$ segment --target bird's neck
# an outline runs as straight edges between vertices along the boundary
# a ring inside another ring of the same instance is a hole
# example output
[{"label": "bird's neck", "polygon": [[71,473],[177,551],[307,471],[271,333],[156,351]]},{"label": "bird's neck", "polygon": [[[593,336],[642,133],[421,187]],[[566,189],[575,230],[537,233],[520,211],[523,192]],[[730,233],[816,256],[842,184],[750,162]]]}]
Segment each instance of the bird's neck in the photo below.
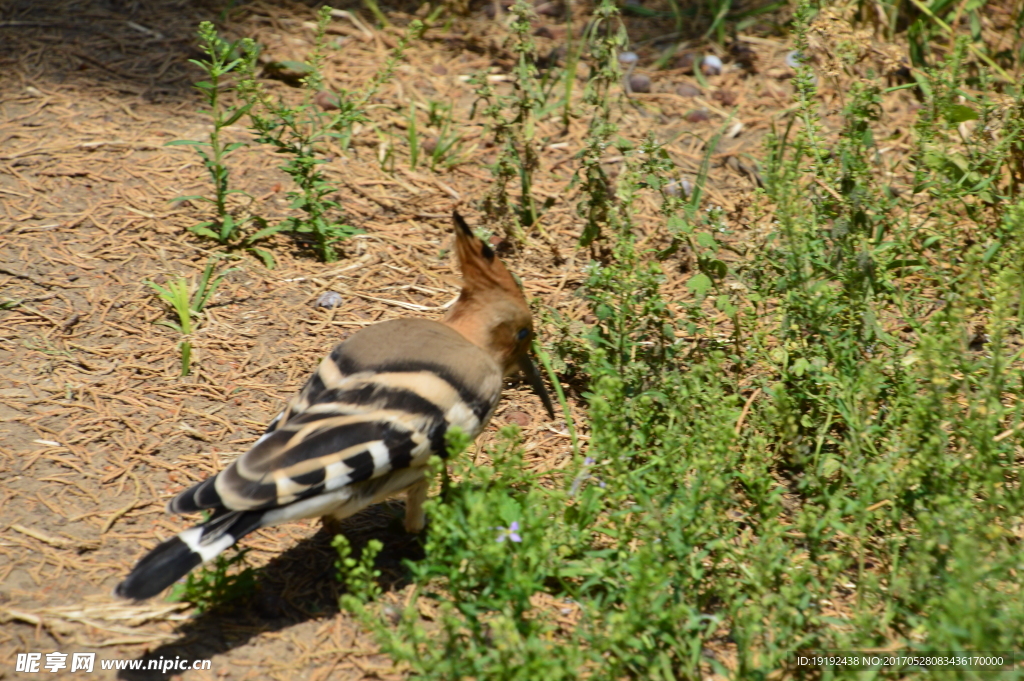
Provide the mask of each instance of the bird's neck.
[{"label": "bird's neck", "polygon": [[501,348],[496,348],[494,345],[486,313],[472,305],[461,305],[457,303],[442,322],[459,333],[468,340],[487,354],[505,371],[507,358]]}]

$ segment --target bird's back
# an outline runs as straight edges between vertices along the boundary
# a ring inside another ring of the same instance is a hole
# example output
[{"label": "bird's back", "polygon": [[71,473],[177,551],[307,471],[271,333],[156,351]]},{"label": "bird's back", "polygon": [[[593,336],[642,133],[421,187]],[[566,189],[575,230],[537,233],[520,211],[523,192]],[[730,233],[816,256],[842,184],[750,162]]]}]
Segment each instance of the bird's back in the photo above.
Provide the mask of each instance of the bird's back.
[{"label": "bird's back", "polygon": [[[501,371],[491,358],[448,326],[431,320],[401,319],[367,327],[337,346],[252,448],[217,476],[178,495],[168,507],[178,514],[206,509],[258,510],[284,506],[327,492],[332,492],[406,468],[424,466],[431,454],[444,454],[444,439],[448,428],[455,425],[474,438],[486,424],[500,396]],[[284,519],[324,513],[324,498],[306,513],[289,512]],[[336,495],[340,504],[346,498],[344,493]]]}]

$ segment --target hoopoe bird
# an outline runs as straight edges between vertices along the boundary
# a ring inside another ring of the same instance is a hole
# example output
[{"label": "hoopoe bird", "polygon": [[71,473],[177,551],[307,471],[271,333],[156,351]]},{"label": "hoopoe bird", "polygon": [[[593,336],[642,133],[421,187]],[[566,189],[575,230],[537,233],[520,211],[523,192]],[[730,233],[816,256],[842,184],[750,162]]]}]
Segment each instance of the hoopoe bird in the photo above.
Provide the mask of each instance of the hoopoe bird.
[{"label": "hoopoe bird", "polygon": [[139,600],[154,596],[202,563],[208,562],[253,530],[302,518],[331,517],[340,520],[400,492],[406,492],[405,530],[418,533],[426,526],[423,505],[430,485],[424,474],[431,455],[446,456],[445,433],[455,425],[474,438],[484,429],[498,404],[504,377],[522,370],[553,419],[553,406],[528,352],[534,335],[532,315],[517,282],[488,245],[477,239],[461,216],[455,211],[456,251],[463,279],[460,295],[443,320],[399,319],[368,326],[335,347],[252,447],[218,474],[178,494],[166,505],[169,513],[213,512],[208,520],[166,540],[143,557],[115,591],[118,596]]}]

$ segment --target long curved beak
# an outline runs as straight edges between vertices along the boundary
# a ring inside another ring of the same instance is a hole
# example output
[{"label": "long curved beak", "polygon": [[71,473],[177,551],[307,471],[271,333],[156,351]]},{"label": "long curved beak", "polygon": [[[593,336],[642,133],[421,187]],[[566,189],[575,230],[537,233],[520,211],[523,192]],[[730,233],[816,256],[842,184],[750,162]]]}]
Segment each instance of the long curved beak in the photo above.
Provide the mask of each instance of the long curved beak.
[{"label": "long curved beak", "polygon": [[553,404],[540,375],[532,360],[528,354],[523,354],[518,363],[520,368],[533,390],[541,400],[551,420],[555,419],[555,414]]}]

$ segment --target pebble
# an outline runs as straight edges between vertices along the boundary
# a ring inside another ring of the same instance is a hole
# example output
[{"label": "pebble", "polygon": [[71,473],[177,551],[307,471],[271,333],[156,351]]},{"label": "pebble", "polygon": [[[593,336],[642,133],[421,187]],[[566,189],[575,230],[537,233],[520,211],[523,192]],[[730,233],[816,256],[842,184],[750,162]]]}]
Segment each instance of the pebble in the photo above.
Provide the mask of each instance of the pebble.
[{"label": "pebble", "polygon": [[709,113],[707,109],[701,108],[689,112],[683,117],[686,121],[691,123],[704,122],[710,119]]},{"label": "pebble", "polygon": [[338,96],[331,92],[325,90],[317,93],[314,97],[314,101],[322,110],[327,111],[338,110],[340,107],[340,102]]},{"label": "pebble", "polygon": [[686,198],[691,195],[693,188],[692,184],[687,179],[671,180],[666,187],[666,191],[670,196]]},{"label": "pebble", "polygon": [[651,91],[652,83],[651,79],[647,76],[643,74],[634,74],[629,79],[630,91],[638,93],[648,93]]},{"label": "pebble", "polygon": [[720,102],[727,107],[733,106],[737,100],[737,95],[732,91],[723,89],[715,92],[712,96],[713,99]]},{"label": "pebble", "polygon": [[520,427],[527,427],[531,422],[531,417],[524,412],[516,411],[517,412],[512,412],[507,415],[507,421]]},{"label": "pebble", "polygon": [[701,65],[702,72],[706,75],[718,75],[722,72],[723,64],[720,58],[712,54],[704,55]]},{"label": "pebble", "polygon": [[396,626],[401,622],[402,616],[402,610],[397,606],[393,604],[387,604],[382,608],[382,612],[389,621],[392,626]]},{"label": "pebble", "polygon": [[699,88],[692,84],[684,82],[676,88],[676,94],[683,97],[692,97],[701,96],[703,93]]},{"label": "pebble", "polygon": [[333,291],[326,291],[317,298],[315,305],[316,307],[325,308],[334,308],[339,306],[343,303],[343,299],[340,293]]},{"label": "pebble", "polygon": [[422,141],[420,145],[421,150],[425,153],[432,155],[436,149],[438,144],[439,144],[439,140],[437,136],[431,136]]}]

